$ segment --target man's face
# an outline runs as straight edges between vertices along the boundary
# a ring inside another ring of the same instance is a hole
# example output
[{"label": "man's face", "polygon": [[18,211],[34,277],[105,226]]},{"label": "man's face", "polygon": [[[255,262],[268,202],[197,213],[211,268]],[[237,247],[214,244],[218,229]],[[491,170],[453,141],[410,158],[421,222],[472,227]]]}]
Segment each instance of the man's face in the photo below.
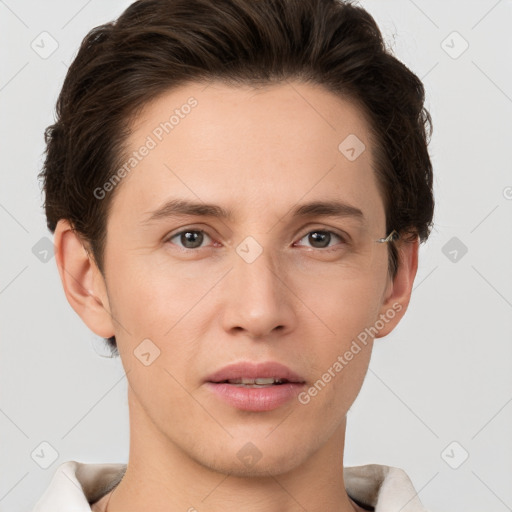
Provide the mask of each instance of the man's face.
[{"label": "man's face", "polygon": [[[357,108],[317,86],[295,83],[266,87],[258,91],[248,87],[229,87],[219,83],[208,86],[193,84],[166,94],[149,104],[135,121],[127,153],[138,151],[140,159],[120,183],[109,214],[105,258],[106,288],[117,342],[129,384],[132,434],[151,447],[172,445],[202,465],[233,474],[277,474],[298,466],[341,432],[347,412],[360,390],[371,354],[371,336],[355,350],[353,342],[392,307],[385,300],[392,284],[388,277],[388,246],[373,241],[385,236],[385,213],[372,164],[368,127]],[[295,372],[304,383],[288,386],[292,395],[272,403],[281,391],[244,388],[245,397],[237,405],[219,392],[218,384],[207,383],[208,377],[229,364],[240,362],[278,362]],[[218,205],[232,212],[231,218],[187,214],[146,219],[170,199]],[[362,215],[293,215],[297,208],[305,203],[339,201],[361,210]],[[161,128],[177,108],[181,112],[172,128]],[[191,96],[198,102],[192,108],[181,108]],[[385,323],[388,331],[395,325],[396,319]],[[264,403],[250,401],[258,394]],[[316,392],[308,392],[321,379]],[[350,361],[343,355],[352,350]]]}]

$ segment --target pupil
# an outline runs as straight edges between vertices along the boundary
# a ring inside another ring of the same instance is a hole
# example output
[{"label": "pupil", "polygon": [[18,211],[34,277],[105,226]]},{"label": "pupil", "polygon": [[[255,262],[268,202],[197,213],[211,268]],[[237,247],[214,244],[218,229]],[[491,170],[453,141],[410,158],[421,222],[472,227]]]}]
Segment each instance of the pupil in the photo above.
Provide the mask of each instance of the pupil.
[{"label": "pupil", "polygon": [[[318,247],[319,246],[314,244],[320,240],[321,242],[320,247],[327,247],[330,241],[330,234],[326,232],[316,231],[318,232],[313,232],[309,235],[310,241],[314,247]],[[327,241],[327,243],[321,243],[324,242]]]},{"label": "pupil", "polygon": [[[195,248],[200,246],[202,242],[203,238],[203,234],[200,232],[196,231],[192,231],[190,232],[186,232],[181,235],[183,245],[187,248]],[[188,245],[190,241],[191,243],[192,241],[192,246]],[[196,245],[193,244],[195,243]]]}]

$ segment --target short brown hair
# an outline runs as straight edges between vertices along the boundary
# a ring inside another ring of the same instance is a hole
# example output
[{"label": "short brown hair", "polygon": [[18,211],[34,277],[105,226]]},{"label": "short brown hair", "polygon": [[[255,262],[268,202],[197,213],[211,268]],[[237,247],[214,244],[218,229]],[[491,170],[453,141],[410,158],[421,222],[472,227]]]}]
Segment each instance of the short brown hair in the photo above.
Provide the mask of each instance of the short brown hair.
[{"label": "short brown hair", "polygon": [[[232,85],[263,85],[294,79],[319,85],[359,106],[369,122],[373,141],[374,166],[385,207],[387,231],[396,230],[403,239],[425,241],[431,232],[434,207],[432,167],[427,148],[432,130],[430,114],[424,107],[425,92],[421,80],[393,55],[386,45],[375,21],[368,12],[349,1],[333,0],[139,0],[130,5],[117,20],[95,27],[88,33],[67,73],[56,107],[57,121],[46,129],[45,139],[47,146],[44,167],[39,176],[44,179],[45,207],[48,228],[53,233],[59,219],[66,218],[90,248],[98,268],[104,273],[103,261],[108,211],[119,185],[102,200],[96,198],[94,190],[109,181],[122,163],[129,123],[145,104],[164,92],[191,82],[223,81]],[[397,248],[389,243],[389,272],[394,278],[399,264]],[[115,336],[106,340],[112,350],[117,352]]]}]

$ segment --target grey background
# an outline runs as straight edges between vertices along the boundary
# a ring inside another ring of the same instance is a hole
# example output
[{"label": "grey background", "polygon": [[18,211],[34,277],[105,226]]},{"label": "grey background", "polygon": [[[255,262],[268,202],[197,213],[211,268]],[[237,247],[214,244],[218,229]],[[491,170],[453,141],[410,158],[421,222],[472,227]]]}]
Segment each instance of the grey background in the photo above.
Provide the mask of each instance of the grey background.
[{"label": "grey background", "polygon": [[[360,2],[376,19],[397,56],[424,80],[435,129],[430,149],[435,171],[436,226],[430,240],[420,250],[420,265],[409,310],[398,328],[388,337],[377,340],[365,384],[349,415],[344,465],[379,463],[405,468],[426,507],[434,511],[473,511],[500,512],[512,509],[512,343],[512,178],[510,153],[512,130],[511,1],[371,0]],[[0,361],[0,512],[29,510],[44,491],[59,463],[70,459],[85,462],[127,462],[129,434],[125,376],[119,359],[107,359],[101,340],[92,334],[69,306],[62,290],[42,209],[42,197],[36,175],[42,165],[43,129],[53,121],[54,105],[66,71],[83,37],[92,27],[117,17],[130,2],[118,0],[58,1],[0,0],[0,139],[2,143],[0,203],[1,246],[0,267],[1,356]],[[59,46],[51,55],[39,55],[52,49],[53,38]]]}]

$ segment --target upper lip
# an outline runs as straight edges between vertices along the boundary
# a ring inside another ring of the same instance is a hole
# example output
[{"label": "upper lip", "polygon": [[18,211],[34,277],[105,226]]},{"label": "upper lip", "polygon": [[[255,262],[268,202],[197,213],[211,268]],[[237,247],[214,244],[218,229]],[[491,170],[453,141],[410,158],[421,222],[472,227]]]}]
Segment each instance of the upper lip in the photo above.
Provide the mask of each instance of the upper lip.
[{"label": "upper lip", "polygon": [[226,366],[208,376],[205,380],[207,382],[221,382],[229,380],[245,378],[251,379],[262,378],[273,378],[280,379],[284,381],[292,382],[305,383],[304,379],[284,365],[277,362],[264,362],[260,363],[248,362],[238,362]]}]

